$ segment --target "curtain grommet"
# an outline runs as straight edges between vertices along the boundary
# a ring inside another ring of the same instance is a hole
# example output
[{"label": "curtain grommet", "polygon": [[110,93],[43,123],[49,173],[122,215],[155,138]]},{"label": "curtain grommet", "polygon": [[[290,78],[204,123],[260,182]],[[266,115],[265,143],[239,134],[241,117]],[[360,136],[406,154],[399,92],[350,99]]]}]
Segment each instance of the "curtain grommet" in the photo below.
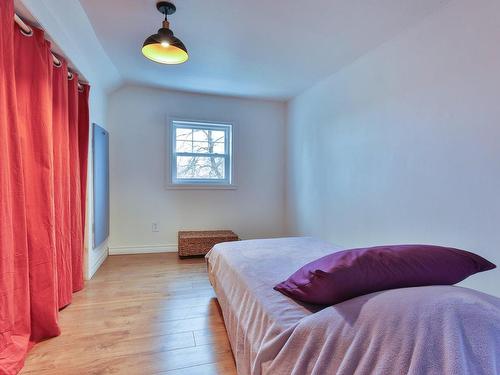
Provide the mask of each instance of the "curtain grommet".
[{"label": "curtain grommet", "polygon": [[19,32],[20,30],[21,34],[27,37],[32,37],[34,33],[32,28],[29,28],[29,32],[25,31],[23,28],[19,27]]}]

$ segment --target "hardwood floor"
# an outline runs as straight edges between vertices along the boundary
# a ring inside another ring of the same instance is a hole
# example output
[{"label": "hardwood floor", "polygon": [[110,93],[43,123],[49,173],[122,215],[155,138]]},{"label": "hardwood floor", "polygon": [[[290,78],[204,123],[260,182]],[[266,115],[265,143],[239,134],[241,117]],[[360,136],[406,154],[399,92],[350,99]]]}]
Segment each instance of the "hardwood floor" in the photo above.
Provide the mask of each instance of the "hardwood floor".
[{"label": "hardwood floor", "polygon": [[110,256],[92,280],[87,282],[84,290],[74,295],[73,303],[60,313],[61,336],[38,344],[32,349],[21,374],[66,374],[108,374],[143,375],[154,374],[177,375],[235,375],[236,371],[223,321],[216,302],[214,293],[208,281],[204,259],[179,260],[176,254],[161,254]]}]

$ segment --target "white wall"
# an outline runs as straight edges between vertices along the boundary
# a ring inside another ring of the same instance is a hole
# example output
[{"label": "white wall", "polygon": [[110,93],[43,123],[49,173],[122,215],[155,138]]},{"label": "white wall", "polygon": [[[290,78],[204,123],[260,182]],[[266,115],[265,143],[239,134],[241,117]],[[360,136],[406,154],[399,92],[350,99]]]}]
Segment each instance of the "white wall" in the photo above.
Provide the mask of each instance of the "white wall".
[{"label": "white wall", "polygon": [[[111,216],[110,253],[176,250],[178,230],[231,229],[243,238],[280,236],[284,234],[285,126],[285,103],[278,102],[184,93],[136,86],[125,86],[110,96],[108,122],[110,134],[110,170]],[[239,187],[235,190],[167,190],[165,186],[166,162],[166,133],[168,116],[202,120],[235,122],[234,148],[236,183]],[[152,222],[159,222],[160,233],[152,233]]]},{"label": "white wall", "polygon": [[[121,78],[102,48],[86,15],[79,2],[75,0],[67,0],[63,2],[59,0],[15,0],[16,11],[29,21],[37,24],[45,30],[46,36],[53,44],[53,49],[64,56],[69,60],[71,68],[77,70],[89,83],[91,87],[89,102],[90,112],[90,123],[97,123],[102,126],[106,127],[108,92],[120,83]],[[91,137],[89,147],[89,153],[87,197],[87,221],[85,241],[85,267],[84,274],[87,279],[91,278],[105,259],[107,255],[107,242],[97,248],[93,249],[93,233],[91,224],[93,220],[92,169]],[[91,128],[89,130],[91,136]]]},{"label": "white wall", "polygon": [[[348,67],[312,88],[290,102],[288,110],[288,175],[287,208],[288,226],[291,233],[314,235],[349,247],[393,243],[431,243],[455,246],[477,252],[500,266],[500,95],[500,3],[495,0],[470,1],[455,0],[415,27],[366,55]],[[500,273],[498,269],[469,278],[464,284],[500,296]]]}]

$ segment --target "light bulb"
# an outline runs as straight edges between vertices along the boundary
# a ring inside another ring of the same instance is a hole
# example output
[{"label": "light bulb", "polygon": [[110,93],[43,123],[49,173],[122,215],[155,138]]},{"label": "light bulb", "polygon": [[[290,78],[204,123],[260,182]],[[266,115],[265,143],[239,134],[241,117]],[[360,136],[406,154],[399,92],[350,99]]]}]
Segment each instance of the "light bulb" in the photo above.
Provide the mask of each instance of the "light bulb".
[{"label": "light bulb", "polygon": [[170,46],[170,44],[166,41],[162,41],[161,44],[162,47],[166,48]]}]

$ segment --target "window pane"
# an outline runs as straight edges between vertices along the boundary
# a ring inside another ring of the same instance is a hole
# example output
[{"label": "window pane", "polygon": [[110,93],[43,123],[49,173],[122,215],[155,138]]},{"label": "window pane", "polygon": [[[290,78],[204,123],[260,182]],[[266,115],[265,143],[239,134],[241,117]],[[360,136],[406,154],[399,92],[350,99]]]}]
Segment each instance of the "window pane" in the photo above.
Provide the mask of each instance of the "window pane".
[{"label": "window pane", "polygon": [[207,142],[208,140],[208,131],[206,130],[198,129],[194,129],[193,132],[193,140],[196,141]]},{"label": "window pane", "polygon": [[201,129],[196,129],[176,128],[176,152],[180,153],[184,152],[193,153],[210,153],[225,154],[225,131]]},{"label": "window pane", "polygon": [[208,140],[212,142],[225,142],[225,132],[223,131],[215,131],[213,130],[208,132]]},{"label": "window pane", "polygon": [[[224,143],[219,142],[213,143],[215,142],[193,142],[193,145],[192,152],[196,153],[210,153],[225,154],[225,147]],[[186,152],[190,152],[192,151],[184,151]]]},{"label": "window pane", "polygon": [[191,129],[180,128],[176,128],[176,140],[192,140],[192,136],[193,130]]},{"label": "window pane", "polygon": [[193,152],[196,153],[211,153],[210,146],[208,142],[193,142]]},{"label": "window pane", "polygon": [[177,140],[176,143],[176,152],[193,152],[193,144],[190,140],[188,141],[180,140],[182,141]]},{"label": "window pane", "polygon": [[221,157],[195,157],[179,156],[177,159],[177,178],[180,179],[225,179],[225,158]]},{"label": "window pane", "polygon": [[215,144],[214,142],[213,153],[221,154],[225,154],[225,144],[222,142],[216,142]]}]

